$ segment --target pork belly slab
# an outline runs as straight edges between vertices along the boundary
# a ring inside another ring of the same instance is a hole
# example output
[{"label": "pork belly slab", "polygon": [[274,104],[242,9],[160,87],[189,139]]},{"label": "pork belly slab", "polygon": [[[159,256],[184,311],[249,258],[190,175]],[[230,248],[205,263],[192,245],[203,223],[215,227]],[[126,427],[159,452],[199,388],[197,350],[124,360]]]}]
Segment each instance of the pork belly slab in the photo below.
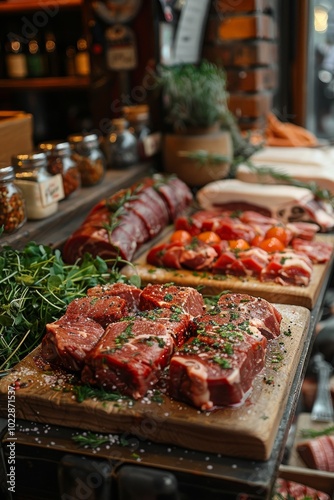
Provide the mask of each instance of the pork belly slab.
[{"label": "pork belly slab", "polygon": [[214,310],[193,319],[191,327],[191,332],[194,336],[187,341],[172,357],[169,370],[170,381],[169,388],[171,396],[178,400],[184,401],[203,410],[209,410],[216,406],[233,405],[242,403],[251,389],[255,376],[264,368],[267,340],[279,336],[281,316],[279,312],[267,301],[242,294],[228,294],[223,296]]},{"label": "pork belly slab", "polygon": [[174,349],[174,342],[167,328],[164,324],[144,318],[135,318],[109,325],[104,335],[90,353],[86,356],[85,365],[82,371],[82,379],[83,383],[97,384],[105,389],[116,390],[135,399],[145,396],[148,390],[153,387],[159,379],[161,372],[168,364]]}]

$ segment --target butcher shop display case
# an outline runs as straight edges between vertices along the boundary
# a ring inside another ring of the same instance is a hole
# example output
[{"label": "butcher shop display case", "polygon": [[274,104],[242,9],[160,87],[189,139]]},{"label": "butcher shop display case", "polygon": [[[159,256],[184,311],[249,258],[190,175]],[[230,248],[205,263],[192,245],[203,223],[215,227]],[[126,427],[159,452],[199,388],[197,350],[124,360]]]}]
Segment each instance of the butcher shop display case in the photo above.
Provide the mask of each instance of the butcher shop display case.
[{"label": "butcher shop display case", "polygon": [[[68,394],[50,389],[54,381],[54,372],[47,370],[34,381],[36,352],[27,357],[14,376],[16,385],[24,387],[27,380],[35,390],[14,394],[8,381],[8,401],[4,402],[2,382],[1,439],[1,487],[5,498],[32,499],[37,500],[81,497],[99,499],[116,498],[128,500],[147,497],[184,500],[204,497],[234,499],[243,496],[252,499],[270,499],[284,454],[290,427],[294,420],[302,384],[312,347],[315,327],[321,316],[323,299],[332,276],[332,257],[321,276],[314,303],[307,307],[282,301],[276,305],[284,318],[282,329],[287,333],[281,343],[287,353],[284,363],[274,369],[266,367],[267,382],[254,383],[254,397],[240,407],[211,411],[198,411],[168,400],[157,393],[132,407],[126,407],[112,403],[95,401],[78,403]],[[91,208],[103,198],[130,186],[151,173],[148,165],[138,165],[124,171],[107,171],[104,183],[93,188],[82,188],[82,196],[62,201],[59,212],[46,222],[28,222],[20,232],[2,236],[2,245],[11,245],[18,249],[31,240],[61,248],[64,242],[82,222]],[[144,246],[139,256],[145,254]],[[16,487],[11,489],[11,479]]]}]

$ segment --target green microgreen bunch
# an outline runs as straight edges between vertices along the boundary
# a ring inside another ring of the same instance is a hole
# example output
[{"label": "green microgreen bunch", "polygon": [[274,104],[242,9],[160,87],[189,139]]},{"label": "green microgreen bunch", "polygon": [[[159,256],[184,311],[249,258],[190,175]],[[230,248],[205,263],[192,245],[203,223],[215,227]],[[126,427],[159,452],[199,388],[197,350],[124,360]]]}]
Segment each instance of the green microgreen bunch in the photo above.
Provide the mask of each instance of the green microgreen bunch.
[{"label": "green microgreen bunch", "polygon": [[44,334],[46,324],[60,318],[65,312],[68,304],[74,299],[84,296],[88,288],[101,284],[130,281],[139,286],[137,275],[129,280],[120,273],[120,264],[122,260],[117,258],[111,262],[105,261],[99,257],[93,258],[90,254],[86,254],[80,262],[72,265],[65,264],[58,249],[53,250],[49,247],[30,242],[21,250],[16,250],[9,246],[5,246],[1,249],[0,258],[0,371],[8,370],[39,344]]}]

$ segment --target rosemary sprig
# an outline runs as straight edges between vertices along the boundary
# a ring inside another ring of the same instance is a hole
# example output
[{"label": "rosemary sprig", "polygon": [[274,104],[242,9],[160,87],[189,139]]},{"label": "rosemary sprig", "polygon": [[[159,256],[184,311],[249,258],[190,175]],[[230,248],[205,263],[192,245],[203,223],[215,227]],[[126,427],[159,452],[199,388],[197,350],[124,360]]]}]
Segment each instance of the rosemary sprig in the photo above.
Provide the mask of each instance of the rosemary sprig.
[{"label": "rosemary sprig", "polygon": [[77,444],[82,447],[89,447],[93,449],[95,449],[104,444],[106,444],[110,442],[110,440],[108,436],[99,435],[95,433],[91,432],[87,432],[87,433],[76,435],[72,437],[72,440]]},{"label": "rosemary sprig", "polygon": [[325,435],[330,435],[334,433],[334,426],[331,426],[321,430],[309,429],[305,429],[301,430],[301,433],[302,437],[309,438],[314,438]]},{"label": "rosemary sprig", "polygon": [[72,389],[75,395],[77,402],[81,403],[87,399],[96,399],[100,401],[112,401],[127,400],[132,401],[130,397],[125,396],[118,392],[108,392],[103,389],[97,388],[87,385],[75,385]]}]

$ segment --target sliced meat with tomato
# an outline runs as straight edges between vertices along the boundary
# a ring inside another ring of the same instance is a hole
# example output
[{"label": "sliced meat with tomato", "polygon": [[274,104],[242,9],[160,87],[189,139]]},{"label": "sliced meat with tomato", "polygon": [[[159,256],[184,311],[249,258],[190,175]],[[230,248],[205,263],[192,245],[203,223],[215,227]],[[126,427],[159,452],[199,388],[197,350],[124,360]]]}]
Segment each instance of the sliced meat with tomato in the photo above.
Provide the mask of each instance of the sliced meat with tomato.
[{"label": "sliced meat with tomato", "polygon": [[288,286],[286,285],[306,286],[310,283],[313,267],[311,260],[306,255],[298,254],[294,252],[287,251],[273,254],[269,263],[263,270],[260,275],[260,281],[273,281],[281,285]]},{"label": "sliced meat with tomato", "polygon": [[309,241],[299,238],[295,238],[292,242],[292,248],[298,252],[307,255],[311,260],[315,264],[324,263],[330,260],[333,253],[333,244],[323,241]]},{"label": "sliced meat with tomato", "polygon": [[215,249],[211,246],[200,241],[195,238],[191,244],[184,246],[183,250],[179,257],[179,261],[181,266],[187,269],[198,270],[209,270],[217,257],[217,253]]},{"label": "sliced meat with tomato", "polygon": [[180,257],[184,249],[184,245],[180,242],[176,242],[174,243],[164,243],[156,246],[149,250],[146,257],[146,260],[148,264],[158,267],[161,267],[177,269],[181,269]]},{"label": "sliced meat with tomato", "polygon": [[176,230],[185,230],[189,232],[193,237],[200,233],[204,231],[203,227],[204,221],[209,221],[213,219],[218,216],[220,212],[214,211],[201,210],[203,211],[198,211],[188,216],[181,216],[176,219],[174,225]]}]

